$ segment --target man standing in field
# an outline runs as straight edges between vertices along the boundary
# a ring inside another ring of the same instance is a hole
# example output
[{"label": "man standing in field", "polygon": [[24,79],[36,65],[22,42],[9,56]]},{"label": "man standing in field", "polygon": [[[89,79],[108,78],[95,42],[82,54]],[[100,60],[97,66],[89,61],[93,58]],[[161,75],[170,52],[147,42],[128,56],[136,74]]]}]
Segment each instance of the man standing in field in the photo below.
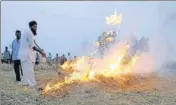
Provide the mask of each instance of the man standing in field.
[{"label": "man standing in field", "polygon": [[35,21],[31,21],[30,23],[29,21],[29,26],[28,30],[26,30],[21,39],[21,43],[18,56],[20,58],[23,71],[23,76],[24,76],[23,80],[23,84],[29,86],[27,85],[31,86],[35,86],[36,84],[36,83],[34,75],[34,66],[36,58],[36,53],[35,51],[39,52],[40,54],[45,55],[45,54],[39,47],[36,43],[34,39],[37,34],[37,22]]},{"label": "man standing in field", "polygon": [[48,61],[51,62],[52,60],[52,56],[50,52],[48,56]]},{"label": "man standing in field", "polygon": [[57,71],[60,65],[60,58],[58,54],[56,54],[56,59],[55,57],[56,65],[56,66]]},{"label": "man standing in field", "polygon": [[2,52],[1,57],[1,64],[5,63],[4,62],[4,54]]},{"label": "man standing in field", "polygon": [[61,56],[61,59],[60,64],[63,65],[67,60],[64,54]]},{"label": "man standing in field", "polygon": [[72,60],[71,54],[69,53],[68,52],[67,60],[70,61]]},{"label": "man standing in field", "polygon": [[12,45],[12,58],[14,66],[14,68],[16,76],[16,81],[20,83],[21,84],[20,70],[21,72],[21,76],[23,74],[21,68],[21,62],[19,58],[18,59],[18,54],[20,46],[21,31],[19,30],[17,30],[15,34],[16,34],[16,38],[17,39],[13,40]]},{"label": "man standing in field", "polygon": [[8,47],[5,47],[4,56],[4,60],[6,64],[10,64],[10,60],[11,56],[10,51],[9,52]]}]

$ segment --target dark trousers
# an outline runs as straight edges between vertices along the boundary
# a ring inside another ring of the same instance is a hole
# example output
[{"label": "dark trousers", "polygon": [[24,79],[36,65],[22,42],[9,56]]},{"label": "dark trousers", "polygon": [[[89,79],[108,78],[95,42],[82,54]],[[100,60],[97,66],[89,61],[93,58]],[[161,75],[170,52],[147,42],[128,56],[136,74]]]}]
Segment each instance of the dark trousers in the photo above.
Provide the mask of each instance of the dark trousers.
[{"label": "dark trousers", "polygon": [[1,63],[3,64],[4,63],[4,59],[1,59]]},{"label": "dark trousers", "polygon": [[14,68],[16,76],[16,81],[21,81],[20,73],[20,71],[22,76],[23,74],[20,60],[14,60]]}]

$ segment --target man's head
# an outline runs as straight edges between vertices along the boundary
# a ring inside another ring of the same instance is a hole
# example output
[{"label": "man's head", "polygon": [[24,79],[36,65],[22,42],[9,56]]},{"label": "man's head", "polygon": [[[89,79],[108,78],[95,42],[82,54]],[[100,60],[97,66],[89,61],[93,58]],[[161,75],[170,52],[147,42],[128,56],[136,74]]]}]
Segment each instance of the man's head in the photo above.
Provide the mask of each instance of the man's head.
[{"label": "man's head", "polygon": [[37,29],[37,22],[35,21],[30,21],[29,24],[29,26],[34,35],[37,35],[37,31],[36,33]]},{"label": "man's head", "polygon": [[113,36],[117,36],[116,32],[114,30],[113,35]]},{"label": "man's head", "polygon": [[55,55],[58,56],[58,54]]},{"label": "man's head", "polygon": [[70,53],[68,53],[68,56],[70,56]]},{"label": "man's head", "polygon": [[18,41],[21,37],[21,31],[20,30],[16,30],[16,33],[15,34]]},{"label": "man's head", "polygon": [[8,49],[7,45],[5,48],[6,52]]}]

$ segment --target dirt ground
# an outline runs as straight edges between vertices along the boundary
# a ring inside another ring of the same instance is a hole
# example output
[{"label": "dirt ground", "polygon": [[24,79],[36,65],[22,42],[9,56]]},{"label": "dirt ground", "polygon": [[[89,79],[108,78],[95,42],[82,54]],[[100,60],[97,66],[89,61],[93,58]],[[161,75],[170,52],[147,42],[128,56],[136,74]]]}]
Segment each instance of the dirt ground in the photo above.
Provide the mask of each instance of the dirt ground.
[{"label": "dirt ground", "polygon": [[[156,76],[156,75],[148,77],[138,79],[138,80],[134,85],[130,86],[129,87],[122,90],[117,86],[112,85],[114,84],[108,83],[106,85],[106,81],[103,82],[98,84],[94,82],[85,83],[77,84],[73,84],[65,87],[63,88],[68,91],[65,92],[59,92],[58,91],[58,96],[55,97],[51,96],[45,96],[41,95],[41,91],[38,90],[38,88],[44,87],[48,82],[61,77],[57,75],[56,71],[52,70],[39,70],[35,71],[36,81],[37,79],[37,85],[34,90],[30,89],[26,89],[22,86],[15,82],[15,77],[14,72],[13,70],[9,71],[8,69],[1,65],[0,70],[0,81],[1,101],[1,105],[176,105],[176,73],[169,73],[172,75],[162,76]],[[170,71],[168,72],[172,72],[176,70],[176,69],[169,69]]]}]

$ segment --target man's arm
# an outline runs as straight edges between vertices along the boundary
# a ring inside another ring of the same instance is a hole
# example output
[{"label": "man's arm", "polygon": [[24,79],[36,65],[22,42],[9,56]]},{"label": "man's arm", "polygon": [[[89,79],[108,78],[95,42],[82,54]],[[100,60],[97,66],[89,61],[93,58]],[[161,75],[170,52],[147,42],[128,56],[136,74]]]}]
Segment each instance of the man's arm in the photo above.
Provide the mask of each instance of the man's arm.
[{"label": "man's arm", "polygon": [[38,49],[42,50],[38,45],[34,39],[34,43],[37,48],[38,46]]},{"label": "man's arm", "polygon": [[43,51],[42,50],[38,45],[34,39],[34,41],[35,47],[34,45],[33,49],[41,54],[43,54]]},{"label": "man's arm", "polygon": [[41,54],[43,54],[43,51],[38,48],[35,46],[34,45],[33,50],[34,50],[40,53]]}]

